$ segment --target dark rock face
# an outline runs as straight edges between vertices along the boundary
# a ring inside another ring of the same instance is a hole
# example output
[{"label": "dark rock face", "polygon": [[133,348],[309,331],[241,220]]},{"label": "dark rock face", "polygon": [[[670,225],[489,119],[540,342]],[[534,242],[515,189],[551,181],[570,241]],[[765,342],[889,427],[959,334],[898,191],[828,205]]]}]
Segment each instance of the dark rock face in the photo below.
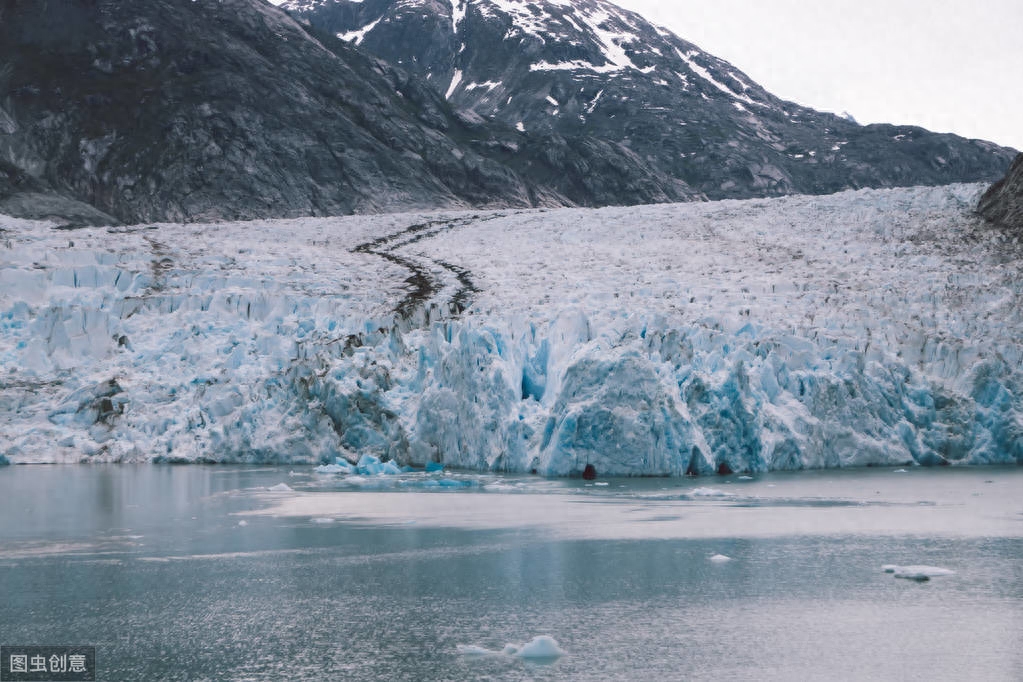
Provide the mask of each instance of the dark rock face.
[{"label": "dark rock face", "polygon": [[1003,227],[1016,231],[1023,235],[1023,154],[1019,154],[1016,158],[1005,177],[994,184],[981,198],[978,205],[978,212],[988,220]]},{"label": "dark rock face", "polygon": [[[572,203],[553,189],[536,187],[487,153],[509,141],[478,133],[478,126],[455,117],[444,100],[397,69],[368,58],[337,39],[319,40],[280,10],[260,0],[148,0],[49,0],[45,3],[23,0],[0,5],[0,155],[12,211],[43,215],[39,195],[83,202],[125,222],[210,220],[333,214],[447,206],[522,206]],[[547,173],[556,174],[557,164],[547,164]]]},{"label": "dark rock face", "polygon": [[[667,31],[603,0],[573,0],[572,4],[547,0],[289,0],[283,6],[303,21],[351,42],[393,64],[414,71],[454,104],[488,119],[523,128],[526,141],[552,135],[558,140],[584,140],[597,149],[578,163],[589,167],[595,159],[615,167],[620,162],[608,150],[620,152],[631,162],[620,173],[660,186],[666,200],[684,191],[670,186],[672,179],[711,199],[774,196],[788,193],[827,193],[850,188],[984,181],[999,177],[1015,152],[981,141],[934,133],[913,126],[864,125],[777,99],[734,67]],[[595,194],[608,203],[662,200],[648,195],[628,195],[627,182]],[[565,158],[575,151],[570,141],[563,153]],[[590,171],[602,174],[599,162]]]},{"label": "dark rock face", "polygon": [[0,161],[0,214],[35,220],[50,220],[62,227],[68,228],[117,224],[117,220],[89,205],[59,193],[42,180],[31,176],[10,164]]}]

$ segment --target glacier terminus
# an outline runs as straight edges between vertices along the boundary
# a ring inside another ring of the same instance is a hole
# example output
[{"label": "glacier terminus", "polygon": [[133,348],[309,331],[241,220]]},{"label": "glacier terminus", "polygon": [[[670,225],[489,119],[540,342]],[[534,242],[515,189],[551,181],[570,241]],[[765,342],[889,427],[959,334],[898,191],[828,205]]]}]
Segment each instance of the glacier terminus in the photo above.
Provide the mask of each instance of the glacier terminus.
[{"label": "glacier terminus", "polygon": [[0,449],[11,462],[158,461],[331,463],[370,455],[402,465],[437,464],[479,470],[578,476],[589,465],[602,475],[665,476],[851,466],[1023,462],[1023,284],[1019,277],[1023,246],[972,214],[981,185],[849,191],[837,195],[596,209],[465,211],[187,225],[163,224],[60,231],[49,223],[0,216]]}]

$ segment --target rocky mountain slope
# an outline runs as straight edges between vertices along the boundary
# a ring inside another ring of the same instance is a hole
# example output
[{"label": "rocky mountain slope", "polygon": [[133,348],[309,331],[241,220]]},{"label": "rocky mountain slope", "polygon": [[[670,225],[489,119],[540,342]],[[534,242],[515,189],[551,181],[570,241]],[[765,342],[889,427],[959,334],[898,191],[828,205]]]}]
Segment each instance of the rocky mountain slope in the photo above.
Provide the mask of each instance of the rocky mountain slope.
[{"label": "rocky mountain slope", "polygon": [[992,222],[1019,232],[1023,236],[1023,154],[1019,154],[1015,160],[1006,176],[995,184],[984,193],[979,201],[978,208],[979,213]]},{"label": "rocky mountain slope", "polygon": [[[522,206],[573,203],[543,182],[545,175],[582,181],[571,169],[538,158],[536,172],[518,158],[512,159],[542,182],[527,180],[499,159],[518,149],[518,132],[495,125],[483,130],[472,116],[457,117],[443,99],[401,71],[366,57],[335,38],[318,38],[264,0],[203,0],[196,2],[104,0],[89,3],[53,0],[5,3],[0,12],[0,159],[12,179],[0,188],[0,197],[9,213],[36,218],[47,211],[43,201],[82,201],[125,222],[195,220],[334,214],[445,206]],[[644,168],[625,176],[615,168],[592,185],[641,185]],[[689,191],[667,195],[657,190],[638,194],[652,200],[687,198]]]},{"label": "rocky mountain slope", "polygon": [[27,218],[53,218],[66,225],[154,221],[195,221],[360,213],[446,207],[598,206],[829,191],[850,187],[994,180],[1007,168],[1012,152],[990,144],[892,126],[863,126],[777,100],[732,67],[640,18],[597,0],[525,4],[516,0],[290,2],[298,21],[264,0],[152,0],[142,3],[119,0],[20,0],[0,4],[0,212]]},{"label": "rocky mountain slope", "polygon": [[627,149],[654,174],[679,179],[711,199],[832,192],[840,189],[993,180],[1003,174],[1014,152],[988,143],[906,126],[879,125],[861,126],[852,121],[779,100],[734,67],[636,14],[600,0],[288,0],[282,5],[300,19],[421,76],[456,105],[534,135],[579,136]]}]

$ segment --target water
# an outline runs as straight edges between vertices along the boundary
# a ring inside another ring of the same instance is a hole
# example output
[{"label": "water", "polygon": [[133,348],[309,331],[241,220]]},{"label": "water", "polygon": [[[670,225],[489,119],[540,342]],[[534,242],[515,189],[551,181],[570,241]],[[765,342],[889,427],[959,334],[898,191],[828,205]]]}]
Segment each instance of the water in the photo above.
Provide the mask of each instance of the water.
[{"label": "water", "polygon": [[[449,475],[469,488],[421,490],[425,475],[349,482],[304,469],[145,466],[26,466],[0,468],[0,643],[96,645],[100,677],[105,680],[759,679],[1019,680],[1023,675],[1023,469],[869,470],[775,474],[747,481],[735,476],[690,480],[607,480],[604,485],[533,478]],[[459,644],[495,649],[550,634],[567,653],[552,663],[533,663],[509,656],[461,656]],[[896,579],[879,568],[885,563],[937,565],[955,570],[955,575],[920,583]],[[283,481],[296,492],[267,491]],[[732,557],[727,563],[709,561],[714,553]]]}]

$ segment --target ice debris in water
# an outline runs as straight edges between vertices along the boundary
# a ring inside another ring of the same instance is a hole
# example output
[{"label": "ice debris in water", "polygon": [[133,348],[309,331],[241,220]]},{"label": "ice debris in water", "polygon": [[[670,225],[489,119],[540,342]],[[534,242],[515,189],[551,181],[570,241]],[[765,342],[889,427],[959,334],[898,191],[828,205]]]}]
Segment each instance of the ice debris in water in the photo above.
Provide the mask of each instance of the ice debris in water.
[{"label": "ice debris in water", "polygon": [[269,492],[290,492],[294,490],[284,482],[275,485],[268,488]]},{"label": "ice debris in water", "polygon": [[318,517],[312,519],[312,523],[319,524],[329,524],[333,523],[333,518],[327,517]]},{"label": "ice debris in water", "polygon": [[719,489],[707,487],[699,487],[692,490],[688,495],[691,497],[726,497],[731,496],[731,493],[726,492]]},{"label": "ice debris in water", "polygon": [[954,575],[955,571],[941,567],[922,565],[913,565],[903,566],[887,564],[881,567],[884,572],[894,574],[894,577],[921,582],[927,581],[933,578]]},{"label": "ice debris in water", "polygon": [[552,661],[566,654],[553,637],[541,634],[523,645],[513,644],[506,644],[500,652],[476,645],[457,645],[457,649],[462,655],[474,657],[497,656],[510,656],[537,661]]},{"label": "ice debris in water", "polygon": [[317,473],[328,474],[340,473],[345,474],[353,474],[357,471],[356,466],[350,463],[342,457],[336,457],[333,464],[320,465],[314,468]]},{"label": "ice debris in water", "polygon": [[724,563],[733,560],[729,557],[721,554],[715,554],[709,557],[709,561],[716,563]]},{"label": "ice debris in water", "polygon": [[364,453],[360,458],[356,466],[357,473],[364,476],[387,475],[396,475],[401,473],[400,467],[392,460],[383,463],[378,457]]}]

